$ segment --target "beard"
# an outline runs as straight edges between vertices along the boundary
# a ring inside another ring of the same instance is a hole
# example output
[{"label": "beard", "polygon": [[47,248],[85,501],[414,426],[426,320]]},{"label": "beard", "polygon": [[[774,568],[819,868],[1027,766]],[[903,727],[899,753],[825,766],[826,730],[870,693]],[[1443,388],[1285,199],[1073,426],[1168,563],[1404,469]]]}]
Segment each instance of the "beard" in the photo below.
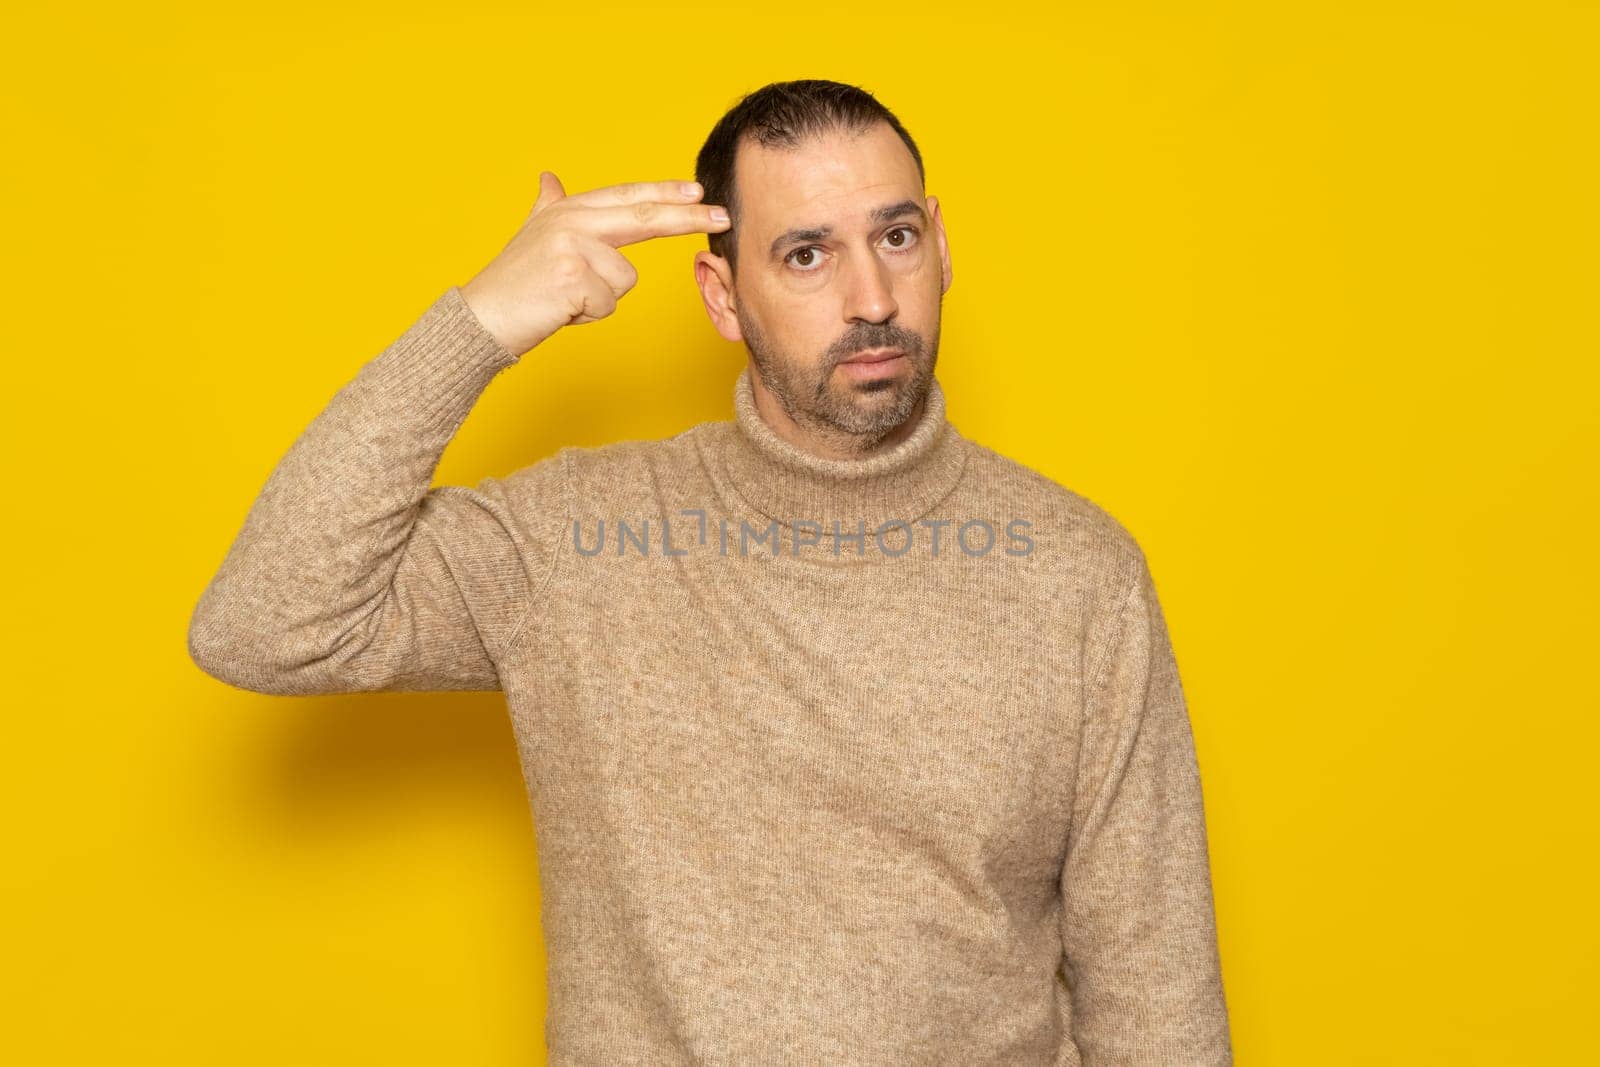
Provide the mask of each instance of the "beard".
[{"label": "beard", "polygon": [[[740,308],[735,309],[743,337],[762,382],[793,422],[815,433],[838,439],[865,452],[905,422],[920,405],[931,386],[938,353],[940,324],[937,312],[930,338],[925,343],[922,335],[893,323],[857,323],[826,350],[817,362],[799,359],[782,352]],[[857,352],[876,348],[895,348],[904,352],[908,366],[889,378],[854,383],[834,369]]]}]

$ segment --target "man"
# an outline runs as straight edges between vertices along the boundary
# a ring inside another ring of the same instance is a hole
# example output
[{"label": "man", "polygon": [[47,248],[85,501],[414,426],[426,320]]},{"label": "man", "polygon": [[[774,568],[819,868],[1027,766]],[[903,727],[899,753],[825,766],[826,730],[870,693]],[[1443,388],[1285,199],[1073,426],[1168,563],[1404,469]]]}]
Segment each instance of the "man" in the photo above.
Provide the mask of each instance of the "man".
[{"label": "man", "polygon": [[[277,466],[193,615],[189,652],[215,678],[265,693],[501,688],[508,699],[538,835],[549,980],[546,1037],[552,1064],[1229,1064],[1232,1054],[1216,941],[1201,788],[1189,719],[1151,573],[1133,536],[1090,501],[961,435],[949,421],[934,370],[952,259],[937,199],[925,195],[921,156],[900,123],[867,92],[832,81],[774,83],[746,97],[716,126],[697,161],[703,191],[659,181],[567,194],[550,173],[524,226],[477,277],[448,291],[334,397]],[[653,236],[709,233],[693,267],[712,324],[749,349],[729,420],[700,423],[668,439],[571,448],[477,487],[429,485],[440,454],[490,380],[562,327],[609,316],[637,276],[618,248]]]}]

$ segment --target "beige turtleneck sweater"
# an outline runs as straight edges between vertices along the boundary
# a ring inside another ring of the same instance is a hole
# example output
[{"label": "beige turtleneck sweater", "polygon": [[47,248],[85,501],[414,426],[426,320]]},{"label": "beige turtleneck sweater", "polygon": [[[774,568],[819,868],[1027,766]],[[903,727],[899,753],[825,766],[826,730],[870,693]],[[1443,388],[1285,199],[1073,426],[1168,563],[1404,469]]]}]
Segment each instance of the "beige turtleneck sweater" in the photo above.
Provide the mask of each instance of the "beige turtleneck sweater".
[{"label": "beige turtleneck sweater", "polygon": [[1128,531],[1095,504],[958,433],[935,382],[915,431],[890,451],[860,462],[820,460],[779,438],[756,413],[746,370],[735,383],[733,420],[700,423],[668,439],[567,448],[500,479],[429,488],[441,454],[492,377],[514,362],[452,287],[333,398],[277,465],[191,618],[189,654],[212,677],[265,694],[500,688],[506,694],[537,832],[548,965],[547,1045],[551,1064],[1214,1065],[1231,1063],[1197,757],[1172,649],[1146,558]]}]

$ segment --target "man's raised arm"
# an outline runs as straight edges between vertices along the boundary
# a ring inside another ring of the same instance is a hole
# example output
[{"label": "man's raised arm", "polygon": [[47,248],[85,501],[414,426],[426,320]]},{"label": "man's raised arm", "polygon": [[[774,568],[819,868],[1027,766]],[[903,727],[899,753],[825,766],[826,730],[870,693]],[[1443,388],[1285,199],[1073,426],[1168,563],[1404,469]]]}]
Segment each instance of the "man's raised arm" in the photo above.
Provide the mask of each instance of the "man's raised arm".
[{"label": "man's raised arm", "polygon": [[[489,478],[476,488],[428,486],[441,454],[494,374],[518,360],[478,323],[457,288],[451,287],[402,336],[360,370],[296,440],[268,478],[219,570],[205,589],[190,621],[189,654],[207,673],[236,686],[267,693],[306,694],[389,689],[498,689],[495,659],[532,603],[532,594],[557,542],[530,544],[519,528],[501,482]],[[559,512],[563,507],[554,478],[542,477],[548,495],[538,505]]]},{"label": "man's raised arm", "polygon": [[192,659],[210,675],[242,688],[285,695],[374,690],[497,689],[500,658],[515,645],[553,567],[567,508],[559,457],[550,457],[502,479],[485,479],[476,486],[428,487],[443,451],[493,377],[563,326],[593,322],[610,314],[638,276],[616,247],[653,237],[725,229],[729,223],[679,182],[632,183],[566,196],[554,174],[543,173],[539,198],[522,227],[496,258],[465,286],[448,288],[406,332],[364,366],[302,433],[272,472],[191,616],[187,644]]}]

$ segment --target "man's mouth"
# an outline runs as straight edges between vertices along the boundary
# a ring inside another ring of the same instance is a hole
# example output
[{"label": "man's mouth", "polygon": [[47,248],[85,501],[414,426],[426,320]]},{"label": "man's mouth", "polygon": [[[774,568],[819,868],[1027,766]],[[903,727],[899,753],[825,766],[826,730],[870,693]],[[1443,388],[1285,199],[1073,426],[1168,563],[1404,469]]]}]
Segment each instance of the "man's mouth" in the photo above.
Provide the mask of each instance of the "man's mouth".
[{"label": "man's mouth", "polygon": [[903,350],[892,348],[880,348],[859,352],[843,362],[848,363],[874,363],[896,358],[904,355]]},{"label": "man's mouth", "polygon": [[839,370],[847,380],[858,382],[870,382],[887,381],[903,375],[909,365],[909,360],[904,350],[895,348],[883,348],[866,350],[856,353],[839,365]]}]

